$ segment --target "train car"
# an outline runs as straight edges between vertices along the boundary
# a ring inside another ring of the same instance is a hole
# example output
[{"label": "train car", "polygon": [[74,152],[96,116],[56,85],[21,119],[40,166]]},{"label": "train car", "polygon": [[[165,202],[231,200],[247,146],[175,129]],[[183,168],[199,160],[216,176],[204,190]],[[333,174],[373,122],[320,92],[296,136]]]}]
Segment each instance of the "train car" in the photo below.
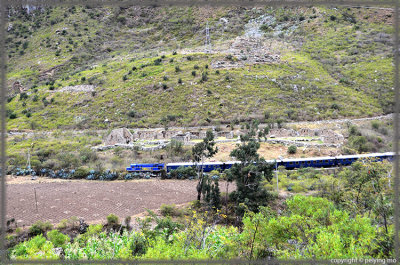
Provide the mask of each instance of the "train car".
[{"label": "train car", "polygon": [[[288,170],[308,167],[323,168],[341,166],[348,166],[360,159],[372,159],[372,161],[393,160],[395,156],[393,152],[389,152],[385,153],[375,153],[359,155],[350,155],[331,157],[296,158],[296,159],[266,160],[266,162],[274,164],[276,168],[283,165]],[[238,161],[230,161],[226,162],[205,162],[202,164],[198,164],[191,162],[170,163],[166,164],[165,168],[168,173],[181,167],[195,167],[200,168],[201,166],[204,172],[210,172],[214,170],[217,170],[221,172],[232,167],[236,163],[241,163]],[[164,164],[131,164],[131,166],[127,168],[127,171],[132,172],[159,172],[164,169]]]},{"label": "train car", "polygon": [[203,172],[210,172],[214,170],[220,171],[221,172],[232,167],[232,166],[235,162],[230,161],[228,162],[204,162],[203,164],[199,163],[196,166],[196,163],[191,162],[171,163],[167,163],[166,168],[167,172],[171,172],[171,170],[175,170],[179,168],[180,167],[190,167],[203,168]]},{"label": "train car", "polygon": [[131,164],[127,169],[128,172],[159,172],[164,169],[164,164],[154,163],[150,164]]},{"label": "train car", "polygon": [[175,170],[179,168],[180,167],[194,167],[195,165],[195,163],[189,162],[181,162],[177,163],[168,163],[166,166],[166,171],[168,172],[172,172],[170,171]]},{"label": "train car", "polygon": [[279,166],[283,166],[288,170],[292,169],[308,167],[319,167],[317,168],[324,167],[331,167],[335,165],[335,158],[333,157],[317,157],[313,158],[303,158],[289,159],[285,159],[281,160],[278,164]]}]

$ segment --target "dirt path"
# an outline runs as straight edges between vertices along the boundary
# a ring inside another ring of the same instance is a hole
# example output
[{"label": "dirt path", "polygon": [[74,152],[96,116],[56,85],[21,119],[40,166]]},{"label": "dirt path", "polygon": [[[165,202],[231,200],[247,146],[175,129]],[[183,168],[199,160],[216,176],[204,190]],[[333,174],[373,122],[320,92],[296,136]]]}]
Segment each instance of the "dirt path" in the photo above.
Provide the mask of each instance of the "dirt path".
[{"label": "dirt path", "polygon": [[[147,209],[157,209],[163,204],[183,204],[195,200],[197,195],[196,190],[197,181],[181,180],[161,180],[157,179],[147,180],[119,181],[106,182],[98,181],[66,181],[60,180],[54,181],[50,180],[41,182],[25,180],[18,182],[15,181],[7,183],[7,220],[14,218],[17,222],[18,226],[30,225],[39,220],[44,221],[49,221],[54,224],[59,223],[62,219],[66,219],[72,216],[82,217],[86,222],[92,222],[101,220],[105,221],[108,214],[113,213],[123,219],[127,216],[134,216],[144,212]],[[220,189],[225,191],[225,187],[224,183],[220,183]],[[35,190],[37,201],[37,211],[35,200]]]}]

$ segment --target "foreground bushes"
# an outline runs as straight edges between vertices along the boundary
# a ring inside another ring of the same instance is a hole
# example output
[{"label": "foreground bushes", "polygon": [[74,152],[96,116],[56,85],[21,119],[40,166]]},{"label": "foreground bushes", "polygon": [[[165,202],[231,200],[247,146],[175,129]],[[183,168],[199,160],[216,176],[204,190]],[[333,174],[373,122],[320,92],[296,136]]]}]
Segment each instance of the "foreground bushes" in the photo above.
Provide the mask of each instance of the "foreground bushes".
[{"label": "foreground bushes", "polygon": [[[76,237],[73,243],[68,242],[69,238],[54,230],[47,234],[49,241],[41,235],[35,237],[30,240],[19,244],[10,251],[10,258],[15,259],[29,259],[42,258],[59,259],[53,248],[59,246],[64,249],[65,259],[75,260],[86,259],[92,260],[115,259],[141,259],[145,260],[164,259],[231,259],[236,258],[257,259],[271,257],[282,259],[295,259],[314,258],[320,259],[341,258],[383,258],[393,256],[393,248],[383,251],[377,243],[385,239],[382,235],[383,228],[375,225],[369,217],[362,215],[352,215],[346,211],[337,209],[332,202],[324,198],[300,196],[296,196],[286,201],[287,208],[284,213],[280,215],[266,207],[260,207],[259,213],[247,212],[243,219],[242,233],[235,226],[222,226],[218,224],[227,217],[217,211],[213,213],[207,212],[198,213],[193,211],[191,216],[186,218],[183,224],[176,223],[169,217],[161,218],[157,217],[150,211],[151,216],[139,221],[140,232],[129,232],[125,229],[122,233],[108,232],[102,232],[102,225],[93,225],[88,228],[87,232]],[[156,226],[151,227],[151,221],[156,222]],[[394,234],[392,225],[389,233]]]}]

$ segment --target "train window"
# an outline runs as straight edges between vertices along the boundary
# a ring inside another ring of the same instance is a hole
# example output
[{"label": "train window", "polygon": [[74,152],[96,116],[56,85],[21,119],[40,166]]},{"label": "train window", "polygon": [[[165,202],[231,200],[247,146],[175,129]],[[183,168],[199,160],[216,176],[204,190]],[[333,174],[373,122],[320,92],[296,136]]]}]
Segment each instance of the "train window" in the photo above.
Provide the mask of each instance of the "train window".
[{"label": "train window", "polygon": [[310,165],[311,163],[311,161],[307,161],[307,164]]},{"label": "train window", "polygon": [[299,163],[298,161],[295,162],[297,166]]},{"label": "train window", "polygon": [[288,163],[291,165],[293,165],[293,162]]}]

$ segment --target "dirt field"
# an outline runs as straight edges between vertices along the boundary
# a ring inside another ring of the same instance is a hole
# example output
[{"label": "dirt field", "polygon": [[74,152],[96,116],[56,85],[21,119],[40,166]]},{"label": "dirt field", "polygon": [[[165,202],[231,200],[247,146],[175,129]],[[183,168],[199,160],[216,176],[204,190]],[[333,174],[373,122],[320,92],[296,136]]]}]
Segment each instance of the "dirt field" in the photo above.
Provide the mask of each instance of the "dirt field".
[{"label": "dirt field", "polygon": [[[157,179],[147,180],[119,181],[106,182],[98,181],[77,181],[42,179],[32,181],[28,178],[20,177],[16,178],[9,178],[7,182],[7,219],[15,218],[19,227],[28,226],[39,220],[44,221],[49,221],[55,224],[61,220],[74,216],[81,217],[89,223],[104,222],[111,212],[123,219],[128,216],[134,216],[144,212],[148,209],[157,209],[163,204],[183,204],[195,200],[197,195],[196,188],[197,181],[181,180],[161,180]],[[225,191],[225,184],[220,182],[220,190]],[[37,201],[37,212],[35,200],[35,189]]]},{"label": "dirt field", "polygon": [[[320,148],[311,146],[307,148],[301,147],[297,147],[297,154],[289,155],[287,152],[288,147],[280,144],[260,143],[260,148],[258,152],[263,158],[267,159],[276,159],[280,156],[283,156],[285,158],[299,158],[304,157],[327,156],[334,156],[339,154],[338,149],[329,147],[322,147]],[[236,143],[218,143],[217,145],[219,152],[210,160],[215,161],[229,161],[234,160],[229,156],[231,151],[236,148]]]}]

